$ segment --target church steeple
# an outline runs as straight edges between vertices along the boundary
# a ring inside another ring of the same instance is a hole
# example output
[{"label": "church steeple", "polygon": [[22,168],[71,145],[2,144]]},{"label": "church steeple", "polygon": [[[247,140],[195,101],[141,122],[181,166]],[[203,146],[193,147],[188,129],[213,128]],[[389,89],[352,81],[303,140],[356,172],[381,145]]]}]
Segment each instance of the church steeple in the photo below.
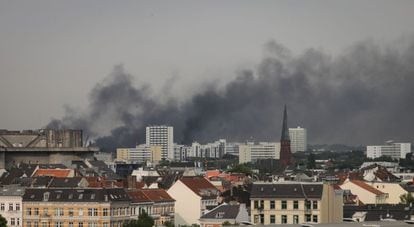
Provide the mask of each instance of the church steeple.
[{"label": "church steeple", "polygon": [[281,136],[281,140],[290,140],[288,128],[287,123],[287,108],[285,104],[284,108],[283,119],[282,131]]},{"label": "church steeple", "polygon": [[290,140],[287,122],[287,109],[285,104],[284,108],[282,128],[282,133],[280,143],[280,159],[281,163],[285,166],[290,166],[288,165],[292,164],[292,156],[290,144]]}]

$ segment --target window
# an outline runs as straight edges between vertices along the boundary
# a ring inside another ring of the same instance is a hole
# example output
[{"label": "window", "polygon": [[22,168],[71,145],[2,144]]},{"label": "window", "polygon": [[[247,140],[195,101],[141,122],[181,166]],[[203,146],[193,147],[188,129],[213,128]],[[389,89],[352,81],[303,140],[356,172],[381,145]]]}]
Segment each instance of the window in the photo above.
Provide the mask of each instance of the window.
[{"label": "window", "polygon": [[287,201],[283,200],[282,202],[281,200],[281,209],[287,209]]},{"label": "window", "polygon": [[79,216],[83,216],[83,209],[81,208],[79,208],[78,213]]},{"label": "window", "polygon": [[64,216],[64,212],[63,208],[55,208],[55,216]]},{"label": "window", "polygon": [[[258,209],[259,205],[258,204],[259,201],[255,200],[254,203],[254,208],[257,209]],[[4,206],[4,204],[1,205]],[[5,208],[1,209],[4,210],[4,209]]]},{"label": "window", "polygon": [[254,215],[254,223],[257,224],[259,223],[259,215]]},{"label": "window", "polygon": [[103,208],[103,216],[108,216],[108,208]]},{"label": "window", "polygon": [[34,227],[38,227],[39,225],[38,226],[38,221],[34,221]]},{"label": "window", "polygon": [[26,214],[27,216],[31,216],[32,214],[31,210],[32,212],[31,208],[26,208]]},{"label": "window", "polygon": [[93,208],[93,216],[98,216],[98,209],[97,208]]},{"label": "window", "polygon": [[19,227],[20,223],[20,218],[17,218],[16,221],[16,222]]},{"label": "window", "polygon": [[69,222],[69,227],[74,227],[73,222]]},{"label": "window", "polygon": [[104,222],[103,225],[103,227],[109,227],[109,223],[108,222]]},{"label": "window", "polygon": [[55,227],[63,227],[63,222],[57,221],[59,222],[55,222]]},{"label": "window", "polygon": [[88,227],[97,227],[97,223],[95,222],[89,222],[88,225]]},{"label": "window", "polygon": [[48,215],[48,208],[44,208],[43,213],[45,214],[43,215]]},{"label": "window", "polygon": [[293,209],[299,209],[299,203],[296,199],[294,202],[293,200]]},{"label": "window", "polygon": [[13,227],[16,223],[15,222],[15,218],[11,218],[11,224]]},{"label": "window", "polygon": [[318,201],[312,201],[312,205],[313,209],[318,209]]},{"label": "window", "polygon": [[13,211],[13,203],[9,203],[8,206],[9,204],[8,209],[9,211]]},{"label": "window", "polygon": [[307,210],[311,209],[311,202],[307,200],[305,202],[305,206]]},{"label": "window", "polygon": [[74,212],[73,208],[69,208],[68,211],[68,213],[69,217],[73,217],[74,216]]},{"label": "window", "polygon": [[260,223],[263,224],[264,222],[264,214],[260,214]]},{"label": "window", "polygon": [[34,208],[34,215],[37,216],[39,215],[39,208]]},{"label": "window", "polygon": [[20,211],[20,203],[16,203],[16,211]]},{"label": "window", "polygon": [[272,200],[270,202],[270,209],[275,209],[275,202],[276,201]]},{"label": "window", "polygon": [[78,227],[83,227],[83,222],[79,222],[78,225]]},{"label": "window", "polygon": [[31,227],[31,221],[27,221],[26,223],[26,227]]},{"label": "window", "polygon": [[318,223],[318,215],[313,215],[312,217],[312,221],[315,223]]},{"label": "window", "polygon": [[260,200],[260,205],[259,209],[264,209],[264,200]]},{"label": "window", "polygon": [[281,219],[282,224],[287,224],[287,215],[283,215],[282,214]]},{"label": "window", "polygon": [[306,222],[311,222],[311,215],[310,214],[306,214],[305,217]]},{"label": "window", "polygon": [[299,216],[297,215],[293,215],[293,224],[298,224],[299,222]]},{"label": "window", "polygon": [[5,210],[5,205],[6,204],[2,203],[0,205],[0,210],[3,211]]},{"label": "window", "polygon": [[275,223],[275,215],[270,215],[270,223],[273,224]]},{"label": "window", "polygon": [[88,208],[88,216],[93,216],[92,212],[92,208]]}]

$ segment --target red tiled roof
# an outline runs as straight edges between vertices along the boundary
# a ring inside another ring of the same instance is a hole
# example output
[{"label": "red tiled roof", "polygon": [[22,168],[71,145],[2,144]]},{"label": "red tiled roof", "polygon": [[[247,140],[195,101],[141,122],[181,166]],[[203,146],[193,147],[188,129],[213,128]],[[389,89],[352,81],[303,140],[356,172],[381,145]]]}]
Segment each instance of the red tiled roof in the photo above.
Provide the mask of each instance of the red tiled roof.
[{"label": "red tiled roof", "polygon": [[145,189],[141,190],[145,196],[154,202],[159,202],[172,201],[176,201],[163,189]]},{"label": "red tiled roof", "polygon": [[184,177],[179,180],[183,183],[195,193],[200,196],[203,196],[202,191],[205,190],[217,190],[217,188],[206,179],[203,177]]},{"label": "red tiled roof", "polygon": [[369,185],[362,181],[358,180],[351,180],[349,181],[364,189],[368,191],[377,195],[379,195],[386,194],[382,192]]},{"label": "red tiled roof", "polygon": [[69,169],[39,169],[33,174],[34,178],[36,176],[51,176],[59,178],[59,177],[61,178],[65,177],[69,177],[71,170]]},{"label": "red tiled roof", "polygon": [[132,201],[132,202],[136,203],[151,202],[153,201],[149,199],[142,190],[137,190],[135,191],[128,191],[128,194]]}]

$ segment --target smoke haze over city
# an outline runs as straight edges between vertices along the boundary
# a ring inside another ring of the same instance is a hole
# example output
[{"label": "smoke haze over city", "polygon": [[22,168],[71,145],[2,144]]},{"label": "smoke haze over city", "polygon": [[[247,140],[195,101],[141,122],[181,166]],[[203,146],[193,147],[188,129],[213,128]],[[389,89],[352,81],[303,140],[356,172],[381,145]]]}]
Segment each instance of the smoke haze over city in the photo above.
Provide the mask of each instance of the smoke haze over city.
[{"label": "smoke haze over city", "polygon": [[[188,144],[194,141],[205,142],[223,138],[233,141],[257,140],[264,141],[278,141],[280,133],[283,105],[288,104],[289,122],[291,128],[300,125],[308,129],[310,141],[314,143],[327,143],[362,144],[370,142],[380,142],[388,139],[411,140],[414,108],[410,103],[414,103],[414,40],[410,38],[391,46],[379,46],[371,41],[365,41],[354,44],[337,57],[332,57],[320,50],[310,49],[299,55],[293,55],[288,48],[274,41],[265,44],[265,56],[256,67],[239,70],[235,79],[222,86],[212,82],[202,91],[193,95],[189,100],[181,101],[167,94],[155,95],[149,84],[134,85],[134,77],[121,65],[115,66],[111,74],[96,85],[90,94],[88,108],[83,112],[67,110],[64,119],[52,121],[47,127],[59,127],[82,128],[90,136],[96,139],[97,144],[103,147],[118,146],[130,146],[144,142],[146,125],[164,124],[174,126],[175,142]],[[168,91],[173,84],[166,80],[163,90]]]}]

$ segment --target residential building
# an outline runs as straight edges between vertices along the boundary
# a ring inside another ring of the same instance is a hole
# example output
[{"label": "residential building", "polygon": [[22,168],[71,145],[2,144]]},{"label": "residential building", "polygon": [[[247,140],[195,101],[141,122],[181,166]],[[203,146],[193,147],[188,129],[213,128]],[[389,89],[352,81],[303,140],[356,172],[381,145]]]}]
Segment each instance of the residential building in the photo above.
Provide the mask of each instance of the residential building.
[{"label": "residential building", "polygon": [[239,156],[239,147],[241,144],[242,143],[238,143],[232,142],[234,143],[226,143],[226,154],[234,155],[235,156]]},{"label": "residential building", "polygon": [[300,151],[307,151],[307,130],[298,126],[297,128],[289,128],[289,134],[291,145],[291,152],[294,153]]},{"label": "residential building", "polygon": [[386,143],[388,144],[382,145],[375,145],[367,146],[366,151],[367,157],[372,159],[377,158],[383,156],[388,156],[394,159],[404,159],[406,158],[406,154],[411,153],[411,143],[395,143],[391,141],[390,141]]},{"label": "residential building", "polygon": [[242,163],[253,162],[260,159],[279,159],[280,157],[280,143],[262,142],[256,143],[248,142],[248,143],[241,145],[239,145],[239,163]]},{"label": "residential building", "polygon": [[7,220],[7,226],[12,227],[19,227],[23,226],[22,205],[22,199],[24,192],[24,188],[19,186],[13,185],[3,186],[0,190],[0,215]]},{"label": "residential building", "polygon": [[146,127],[146,145],[149,146],[161,146],[161,157],[164,159],[174,160],[174,156],[173,127],[169,126],[148,126],[150,127]]},{"label": "residential building", "polygon": [[175,200],[163,189],[142,189],[143,193],[153,202],[151,215],[153,218],[156,226],[162,226],[166,221],[174,223],[175,204]]},{"label": "residential building", "polygon": [[138,145],[134,148],[118,148],[117,151],[117,160],[120,161],[124,161],[134,163],[140,163],[140,164],[149,162],[155,164],[159,163],[160,160],[161,162],[162,156],[162,146],[149,146],[145,144],[141,144],[143,145]]},{"label": "residential building", "polygon": [[335,190],[333,186],[329,184],[317,183],[290,183],[254,183],[252,187],[251,196],[251,219],[253,223],[266,225],[273,224],[296,224],[308,222],[319,223],[337,223],[342,222],[343,210],[342,206],[343,202],[342,190]]},{"label": "residential building", "polygon": [[121,227],[124,222],[130,219],[130,198],[124,189],[120,188],[79,189],[70,189],[66,188],[56,189],[38,189],[30,188],[25,191],[23,198],[23,227],[47,227],[51,226],[62,227],[70,227],[74,226],[81,227],[111,227]]},{"label": "residential building", "polygon": [[188,157],[190,157],[190,154],[192,147],[184,145],[174,144],[174,160],[177,161],[183,161],[187,160]]},{"label": "residential building", "polygon": [[352,194],[357,195],[360,201],[364,204],[383,204],[387,203],[387,200],[389,196],[388,193],[383,192],[378,189],[377,188],[370,185],[366,182],[359,180],[349,179],[347,178],[340,186],[341,189],[346,190],[350,190]]},{"label": "residential building", "polygon": [[192,143],[191,151],[189,155],[189,157],[208,158],[221,158],[226,152],[226,140],[222,139],[219,140],[212,143],[208,143],[203,145],[196,142]]},{"label": "residential building", "polygon": [[199,223],[199,218],[207,212],[209,206],[218,206],[217,200],[218,192],[217,188],[206,179],[202,177],[183,177],[175,182],[168,190],[169,195],[176,200],[175,207],[175,225],[190,225]]},{"label": "residential building", "polygon": [[228,222],[234,224],[246,223],[250,221],[249,218],[248,211],[245,204],[230,205],[230,204],[223,203],[202,216],[200,219],[200,227],[222,227],[224,222]]}]

